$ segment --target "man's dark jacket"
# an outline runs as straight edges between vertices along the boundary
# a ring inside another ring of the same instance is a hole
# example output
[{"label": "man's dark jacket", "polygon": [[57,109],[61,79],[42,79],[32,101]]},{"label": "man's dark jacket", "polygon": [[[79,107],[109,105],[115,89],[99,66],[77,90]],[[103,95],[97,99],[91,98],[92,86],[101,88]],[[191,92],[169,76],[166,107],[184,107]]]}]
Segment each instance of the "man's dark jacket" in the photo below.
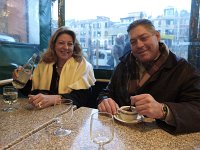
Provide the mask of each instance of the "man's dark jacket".
[{"label": "man's dark jacket", "polygon": [[[166,124],[165,122],[158,119],[156,121],[158,125],[167,131],[173,133],[186,133],[200,131],[200,74],[196,68],[195,68],[184,59],[176,56],[170,51],[168,57],[166,61],[156,73],[140,88],[135,92],[131,95],[140,94],[144,94],[144,93],[152,95],[156,101],[167,104],[170,109],[175,120],[176,126],[171,126]],[[121,58],[121,62],[119,64],[115,69],[110,82],[106,89],[102,91],[97,99],[99,103],[106,97],[109,97],[116,101],[119,106],[130,105],[130,96],[127,92],[127,78],[130,73],[131,68],[135,67],[134,64],[129,61],[129,57],[133,57],[131,53],[129,53]]]}]

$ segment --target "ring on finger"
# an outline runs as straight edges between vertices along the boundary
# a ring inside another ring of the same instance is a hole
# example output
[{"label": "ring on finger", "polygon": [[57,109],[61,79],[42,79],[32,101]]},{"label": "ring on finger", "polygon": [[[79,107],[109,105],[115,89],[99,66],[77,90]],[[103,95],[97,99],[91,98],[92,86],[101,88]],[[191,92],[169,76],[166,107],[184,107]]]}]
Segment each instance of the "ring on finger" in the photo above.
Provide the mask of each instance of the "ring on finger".
[{"label": "ring on finger", "polygon": [[42,102],[39,102],[38,104],[39,108],[43,107],[41,106]]}]

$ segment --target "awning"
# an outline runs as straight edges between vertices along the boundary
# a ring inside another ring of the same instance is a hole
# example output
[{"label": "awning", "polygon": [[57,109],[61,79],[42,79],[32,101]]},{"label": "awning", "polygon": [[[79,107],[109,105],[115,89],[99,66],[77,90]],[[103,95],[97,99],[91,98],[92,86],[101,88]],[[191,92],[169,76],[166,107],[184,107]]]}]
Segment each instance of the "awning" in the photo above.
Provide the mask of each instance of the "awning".
[{"label": "awning", "polygon": [[175,35],[170,35],[162,34],[161,37],[161,39],[168,39],[173,40],[174,36]]}]

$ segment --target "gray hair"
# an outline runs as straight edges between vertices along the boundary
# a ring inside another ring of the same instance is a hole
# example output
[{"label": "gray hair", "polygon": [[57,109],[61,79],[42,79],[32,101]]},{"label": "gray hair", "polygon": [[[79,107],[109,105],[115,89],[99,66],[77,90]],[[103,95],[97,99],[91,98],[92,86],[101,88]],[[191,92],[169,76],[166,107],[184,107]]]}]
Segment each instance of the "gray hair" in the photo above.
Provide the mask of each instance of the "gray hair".
[{"label": "gray hair", "polygon": [[151,21],[147,19],[140,19],[138,20],[137,20],[133,22],[128,26],[127,31],[129,34],[130,30],[131,30],[139,26],[143,26],[148,30],[152,32],[152,31],[156,31],[155,27]]}]

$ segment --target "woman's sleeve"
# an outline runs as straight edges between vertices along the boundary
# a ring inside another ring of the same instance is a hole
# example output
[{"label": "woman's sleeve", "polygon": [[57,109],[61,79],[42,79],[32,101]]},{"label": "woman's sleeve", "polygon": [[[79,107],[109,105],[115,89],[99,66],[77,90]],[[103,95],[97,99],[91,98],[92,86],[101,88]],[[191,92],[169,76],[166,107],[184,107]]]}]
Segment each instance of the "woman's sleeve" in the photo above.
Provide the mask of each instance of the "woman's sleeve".
[{"label": "woman's sleeve", "polygon": [[66,94],[61,94],[63,98],[68,99],[72,99],[73,101],[73,105],[75,105],[78,107],[76,108],[83,107],[88,107],[90,105],[91,101],[94,101],[90,98],[92,97],[92,92],[91,88],[88,89],[74,90],[70,93]]},{"label": "woman's sleeve", "polygon": [[25,87],[19,90],[24,96],[28,96],[31,92],[32,84],[32,80],[28,80],[27,84],[24,86]]}]

